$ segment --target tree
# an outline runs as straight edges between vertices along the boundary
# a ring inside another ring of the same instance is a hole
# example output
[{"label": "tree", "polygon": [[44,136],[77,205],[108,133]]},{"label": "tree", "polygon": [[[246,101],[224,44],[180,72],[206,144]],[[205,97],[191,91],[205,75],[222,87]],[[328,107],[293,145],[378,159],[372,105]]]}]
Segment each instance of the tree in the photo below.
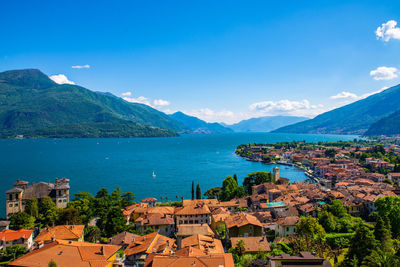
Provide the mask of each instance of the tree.
[{"label": "tree", "polygon": [[272,178],[272,174],[267,172],[259,171],[257,172],[256,172],[248,174],[248,176],[244,178],[243,185],[245,192],[250,195],[251,193],[252,195],[252,186],[261,184],[269,182],[271,182]]},{"label": "tree", "polygon": [[48,267],[57,267],[57,266],[56,262],[52,259],[51,260],[48,264]]},{"label": "tree", "polygon": [[384,252],[388,253],[392,253],[394,252],[392,239],[391,238],[391,234],[389,220],[386,216],[385,220],[380,217],[379,217],[375,226],[374,233],[375,238],[380,244],[379,248]]},{"label": "tree", "polygon": [[346,262],[350,262],[355,257],[360,264],[363,261],[365,257],[371,254],[373,250],[375,250],[377,246],[377,242],[372,232],[364,223],[360,223],[357,227],[354,235],[350,242],[350,246],[348,252],[346,256]]},{"label": "tree", "polygon": [[237,184],[238,184],[238,179],[236,174],[234,174],[233,177]]},{"label": "tree", "polygon": [[6,255],[14,260],[17,258],[18,258],[26,253],[26,248],[23,247],[19,245],[12,245],[6,248]]},{"label": "tree", "polygon": [[289,244],[292,249],[293,256],[294,255],[300,255],[300,252],[305,251],[310,251],[314,252],[317,257],[326,258],[331,258],[334,256],[333,251],[331,248],[324,239],[317,237],[319,238],[315,238],[311,235],[307,234],[305,235],[301,235],[291,236],[287,239],[289,239]]},{"label": "tree", "polygon": [[100,241],[101,236],[101,232],[99,228],[100,227],[94,226],[87,226],[89,227],[85,227],[85,232],[84,237],[85,241],[93,243],[96,243],[99,239]]},{"label": "tree", "polygon": [[320,238],[324,238],[326,234],[326,233],[323,227],[319,224],[318,219],[309,216],[307,217],[302,217],[300,221],[297,226],[297,233],[300,235],[309,235],[313,237]]},{"label": "tree", "polygon": [[194,200],[195,194],[195,188],[194,181],[192,181],[192,189],[191,190],[192,200]]},{"label": "tree", "polygon": [[329,212],[325,210],[324,210],[320,212],[318,218],[319,216],[319,223],[322,225],[326,232],[333,232],[337,229],[336,224],[335,218],[332,213]]},{"label": "tree", "polygon": [[14,230],[24,229],[28,229],[34,227],[35,218],[25,212],[18,212],[20,213],[13,214],[10,218],[10,228]]},{"label": "tree", "polygon": [[81,224],[82,222],[79,212],[76,208],[72,207],[67,207],[69,208],[62,209],[60,210],[59,215],[57,222],[57,223],[62,225],[65,224],[70,224],[74,225]]},{"label": "tree", "polygon": [[375,203],[378,212],[381,217],[387,217],[391,226],[391,230],[392,232],[393,238],[398,238],[400,235],[400,197],[394,196],[385,196],[387,197],[377,199]]},{"label": "tree", "polygon": [[234,248],[238,256],[242,256],[246,251],[245,245],[243,241],[244,240],[240,240],[235,244],[235,248]]},{"label": "tree", "polygon": [[38,218],[39,214],[39,210],[38,201],[36,198],[31,198],[26,201],[25,210],[26,213],[36,218]]},{"label": "tree", "polygon": [[98,198],[108,197],[109,196],[108,191],[106,188],[101,188],[97,193],[95,197]]},{"label": "tree", "polygon": [[196,189],[196,199],[201,199],[202,198],[201,195],[201,191],[200,186],[201,185],[197,184]]},{"label": "tree", "polygon": [[223,182],[222,189],[221,188],[222,192],[221,195],[220,200],[224,201],[228,201],[234,198],[235,197],[243,197],[245,194],[243,187],[239,187],[236,181],[230,176],[227,176]]},{"label": "tree", "polygon": [[370,255],[366,256],[363,261],[361,265],[361,267],[381,267],[385,266],[386,267],[399,266],[400,264],[400,258],[393,254],[394,253],[383,252],[379,250],[373,250]]},{"label": "tree", "polygon": [[348,214],[345,208],[340,200],[335,199],[335,201],[334,199],[330,205],[325,205],[324,208],[328,211],[330,212],[335,216],[340,218]]},{"label": "tree", "polygon": [[126,226],[126,221],[120,207],[114,206],[112,207],[111,207],[107,214],[104,226],[104,234],[108,237],[110,237],[121,232],[123,232]]},{"label": "tree", "polygon": [[39,208],[40,220],[44,225],[53,226],[57,220],[59,211],[56,205],[52,200],[50,197],[46,196],[47,197],[42,198],[40,202],[39,203]]}]

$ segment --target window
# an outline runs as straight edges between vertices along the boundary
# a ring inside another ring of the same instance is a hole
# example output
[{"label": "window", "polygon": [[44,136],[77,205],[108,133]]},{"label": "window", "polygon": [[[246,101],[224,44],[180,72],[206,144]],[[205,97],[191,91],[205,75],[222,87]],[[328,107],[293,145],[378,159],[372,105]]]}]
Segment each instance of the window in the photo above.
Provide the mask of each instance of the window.
[{"label": "window", "polygon": [[17,203],[13,206],[18,207],[18,203]]},{"label": "window", "polygon": [[13,207],[13,204],[9,204],[9,207]]}]

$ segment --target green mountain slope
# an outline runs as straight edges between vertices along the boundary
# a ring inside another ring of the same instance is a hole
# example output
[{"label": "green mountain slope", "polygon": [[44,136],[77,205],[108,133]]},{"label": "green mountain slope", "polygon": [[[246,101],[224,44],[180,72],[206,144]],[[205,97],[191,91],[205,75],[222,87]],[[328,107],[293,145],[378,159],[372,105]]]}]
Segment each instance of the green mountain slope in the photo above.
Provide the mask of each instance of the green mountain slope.
[{"label": "green mountain slope", "polygon": [[192,132],[197,133],[228,133],[233,132],[232,130],[226,127],[225,127],[218,123],[208,123],[195,117],[187,115],[181,112],[177,112],[175,113],[170,115],[170,117],[177,121],[181,123]]},{"label": "green mountain slope", "polygon": [[384,117],[371,125],[371,126],[365,134],[365,135],[369,136],[384,135],[399,135],[400,133],[400,110],[393,113],[388,116]]},{"label": "green mountain slope", "polygon": [[285,126],[302,121],[309,119],[305,117],[285,116],[264,116],[266,117],[252,118],[247,120],[243,120],[235,124],[226,126],[232,129],[236,132],[268,132],[279,128]]},{"label": "green mountain slope", "polygon": [[397,85],[377,94],[372,95],[367,98],[322,114],[312,119],[302,122],[280,128],[273,132],[292,133],[300,133],[341,134],[364,134],[370,127],[374,123],[386,116],[400,109],[399,103],[400,97],[400,85]]},{"label": "green mountain slope", "polygon": [[167,115],[148,106],[135,103],[129,103],[115,96],[107,94],[94,92],[79,86],[66,84],[60,85],[55,83],[39,70],[30,69],[24,70],[7,71],[0,73],[0,137],[12,137],[16,135],[24,135],[28,137],[90,137],[169,136],[176,135],[175,131],[179,131],[182,127]]}]

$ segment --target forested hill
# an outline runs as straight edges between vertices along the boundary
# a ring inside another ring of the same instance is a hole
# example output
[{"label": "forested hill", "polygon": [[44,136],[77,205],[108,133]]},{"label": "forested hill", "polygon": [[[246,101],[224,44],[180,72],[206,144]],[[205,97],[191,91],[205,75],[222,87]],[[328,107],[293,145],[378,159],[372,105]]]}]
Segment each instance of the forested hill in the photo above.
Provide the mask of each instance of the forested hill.
[{"label": "forested hill", "polygon": [[97,93],[80,86],[67,84],[57,84],[39,70],[33,69],[7,71],[0,73],[0,138],[12,138],[22,134],[26,137],[133,137],[158,136],[175,136],[177,131],[182,130],[182,126],[167,115],[148,106],[136,103],[131,103],[110,94]]},{"label": "forested hill", "polygon": [[[370,96],[366,98],[353,103],[330,111],[322,114],[312,119],[277,129],[273,132],[290,133],[308,133],[331,134],[363,134],[375,123],[381,119],[399,110],[400,110],[400,84],[378,93]],[[388,134],[386,131],[381,134]]]}]

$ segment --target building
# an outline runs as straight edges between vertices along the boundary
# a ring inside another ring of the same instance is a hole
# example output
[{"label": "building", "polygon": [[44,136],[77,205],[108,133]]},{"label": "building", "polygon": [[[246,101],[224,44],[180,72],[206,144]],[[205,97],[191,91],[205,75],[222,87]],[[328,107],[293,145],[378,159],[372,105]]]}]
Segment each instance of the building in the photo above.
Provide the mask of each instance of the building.
[{"label": "building", "polygon": [[48,243],[53,241],[56,239],[62,240],[79,241],[83,241],[84,235],[84,225],[58,225],[60,226],[48,227],[44,228],[35,239],[34,241],[37,243],[43,242],[44,243]]},{"label": "building", "polygon": [[137,229],[143,233],[145,233],[147,229],[151,228],[163,235],[170,237],[172,237],[174,233],[175,229],[174,215],[170,214],[156,213],[145,213],[139,217],[135,220],[136,228]]},{"label": "building", "polygon": [[14,245],[18,245],[24,247],[28,250],[32,249],[33,243],[33,230],[29,230],[21,229],[17,231],[11,230],[7,230],[0,232],[0,250],[4,250],[8,247]]},{"label": "building", "polygon": [[4,220],[0,220],[0,232],[5,231],[3,230],[8,230],[9,228],[10,221]]},{"label": "building", "polygon": [[289,216],[287,217],[278,219],[276,223],[275,230],[275,232],[276,236],[283,237],[285,237],[296,233],[297,224],[300,222],[300,218],[296,216]]},{"label": "building", "polygon": [[208,224],[182,224],[177,226],[177,230],[176,233],[178,249],[182,248],[181,247],[181,240],[191,236],[199,234],[205,236],[214,237],[214,233],[211,229]]},{"label": "building", "polygon": [[181,207],[176,209],[175,211],[176,225],[185,224],[201,224],[203,223],[210,224],[211,212],[207,205],[201,202],[195,204]]},{"label": "building", "polygon": [[192,236],[185,238],[181,241],[181,247],[183,248],[188,247],[192,248],[196,248],[200,250],[206,254],[219,254],[224,253],[224,249],[221,240],[212,237],[199,234],[197,234]]},{"label": "building", "polygon": [[263,226],[261,222],[255,217],[246,213],[238,213],[240,214],[235,214],[229,217],[225,221],[226,229],[229,237],[241,237],[262,236],[263,230]]},{"label": "building", "polygon": [[122,232],[108,239],[108,244],[113,245],[121,246],[124,250],[130,243],[132,243],[135,238],[139,237],[139,235],[134,234],[127,232]]},{"label": "building", "polygon": [[136,267],[143,266],[149,254],[156,253],[162,255],[168,255],[172,254],[176,247],[175,240],[159,234],[156,232],[150,234],[138,237],[133,240],[124,251],[126,258],[126,265],[132,265]]},{"label": "building", "polygon": [[175,253],[174,255],[159,255],[153,254],[149,256],[145,264],[145,267],[184,267],[188,266],[209,267],[235,267],[233,259],[232,254],[228,253],[218,254],[212,254],[206,255],[200,250],[193,248],[183,248]]},{"label": "building", "polygon": [[329,260],[324,260],[326,259],[316,257],[310,252],[300,252],[301,256],[291,256],[287,254],[283,254],[278,256],[270,257],[268,257],[270,262],[270,266],[272,267],[293,266],[305,266],[310,267],[308,266],[319,267],[330,267],[332,266]]},{"label": "building", "polygon": [[157,202],[157,199],[155,198],[145,198],[144,200],[143,198],[141,202],[143,203],[147,203],[149,207],[155,207]]},{"label": "building", "polygon": [[39,267],[48,266],[48,263],[52,260],[59,266],[89,267],[90,266],[103,267],[124,266],[118,262],[117,253],[121,246],[98,244],[92,243],[61,240],[56,240],[23,256],[8,264],[8,266],[28,267]]},{"label": "building", "polygon": [[264,251],[268,252],[271,251],[269,243],[266,237],[264,236],[259,236],[255,237],[233,237],[230,239],[232,246],[232,247],[236,247],[237,242],[242,241],[243,241],[246,253],[257,253],[260,251]]},{"label": "building", "polygon": [[26,200],[33,198],[40,199],[46,197],[51,197],[51,198],[58,208],[65,208],[69,200],[69,180],[65,178],[59,179],[56,178],[55,183],[53,184],[49,182],[48,183],[42,182],[30,184],[25,181],[18,180],[13,184],[14,186],[13,188],[6,191],[6,215],[8,219],[10,215],[20,212],[23,212],[25,209]]}]

